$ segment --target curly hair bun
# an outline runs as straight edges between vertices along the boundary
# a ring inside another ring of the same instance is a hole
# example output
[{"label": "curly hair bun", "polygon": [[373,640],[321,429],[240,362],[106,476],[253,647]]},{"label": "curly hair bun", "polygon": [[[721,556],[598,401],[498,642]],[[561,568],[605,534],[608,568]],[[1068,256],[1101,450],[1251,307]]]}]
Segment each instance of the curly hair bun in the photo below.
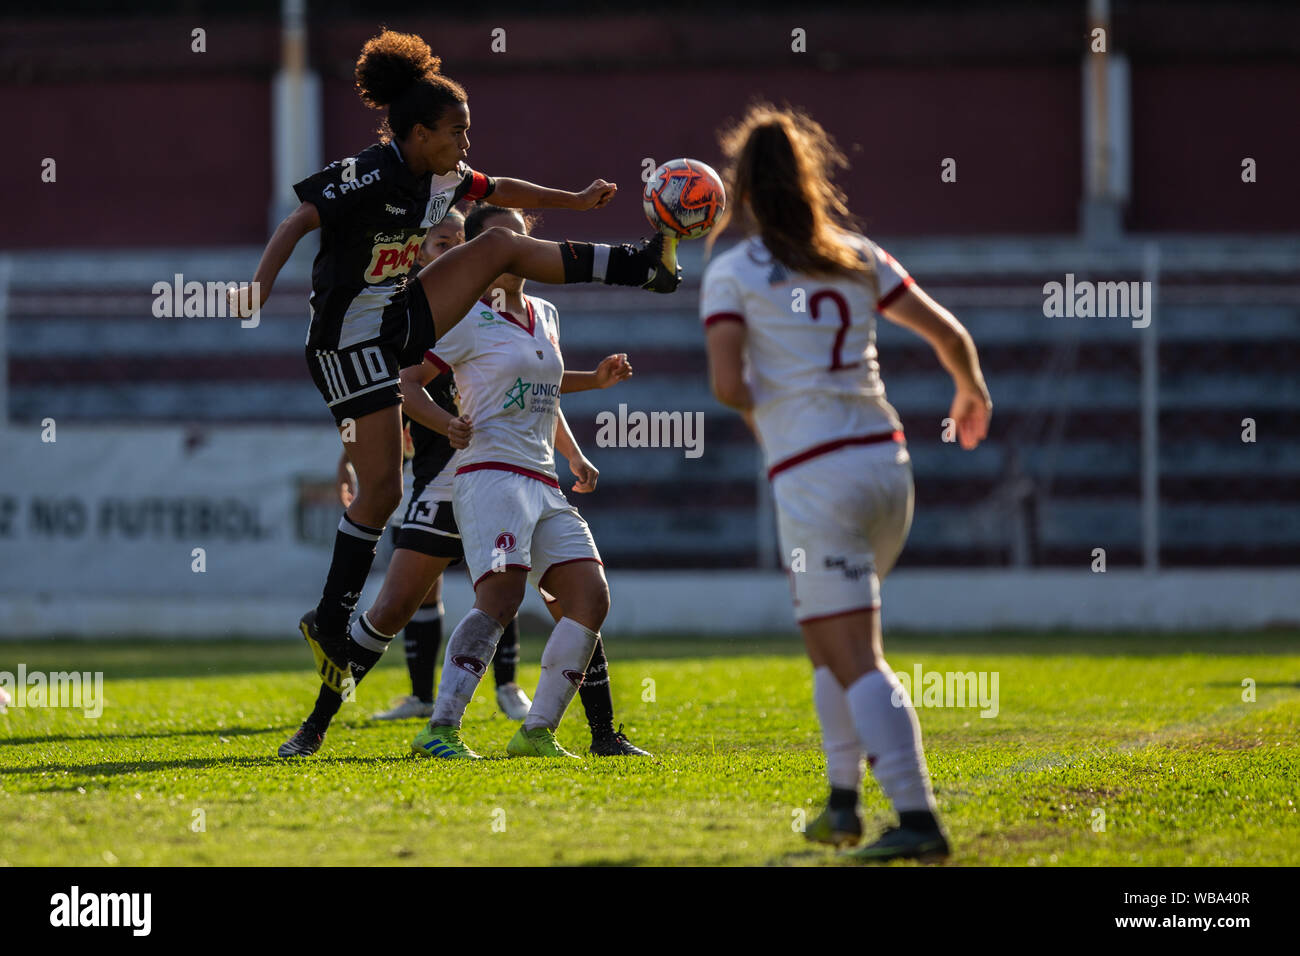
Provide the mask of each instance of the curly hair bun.
[{"label": "curly hair bun", "polygon": [[424,40],[418,36],[384,29],[380,34],[369,39],[362,48],[355,71],[357,89],[363,101],[373,108],[387,108],[414,86],[439,74],[441,62]]}]

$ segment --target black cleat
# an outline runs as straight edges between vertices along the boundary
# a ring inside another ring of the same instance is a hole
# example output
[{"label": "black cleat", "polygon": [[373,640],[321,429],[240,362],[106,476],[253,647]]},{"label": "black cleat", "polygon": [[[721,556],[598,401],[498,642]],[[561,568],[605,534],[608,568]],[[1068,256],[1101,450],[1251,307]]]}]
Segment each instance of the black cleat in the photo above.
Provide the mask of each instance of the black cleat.
[{"label": "black cleat", "polygon": [[676,257],[676,239],[657,232],[653,238],[641,240],[638,245],[624,244],[612,248],[610,264],[605,280],[606,284],[634,286],[658,293],[671,293],[677,289],[681,281],[681,270]]},{"label": "black cleat", "polygon": [[339,694],[345,694],[345,688],[354,685],[347,654],[347,638],[346,634],[341,637],[329,637],[321,633],[315,623],[316,613],[314,609],[304,614],[300,621],[299,630],[312,652],[315,663],[316,671],[325,685]]},{"label": "black cleat", "polygon": [[908,827],[888,827],[874,843],[846,852],[841,856],[861,862],[885,862],[897,859],[910,858],[926,862],[936,862],[947,858],[950,853],[949,845],[942,831],[938,828],[922,830]]},{"label": "black cleat", "polygon": [[610,730],[604,733],[593,735],[590,753],[597,756],[653,756],[648,752],[635,746],[629,740],[622,732],[623,725],[620,723],[618,731]]},{"label": "black cleat", "polygon": [[277,752],[278,756],[283,758],[303,756],[310,756],[316,753],[322,744],[326,732],[318,729],[308,721],[305,721],[294,735],[280,746]]}]

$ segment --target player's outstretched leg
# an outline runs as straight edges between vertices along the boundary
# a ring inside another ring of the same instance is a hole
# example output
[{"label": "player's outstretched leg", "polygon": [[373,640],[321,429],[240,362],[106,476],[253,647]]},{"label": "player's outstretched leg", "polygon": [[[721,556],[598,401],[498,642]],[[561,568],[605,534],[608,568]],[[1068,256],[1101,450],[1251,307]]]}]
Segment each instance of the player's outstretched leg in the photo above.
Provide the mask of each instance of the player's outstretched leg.
[{"label": "player's outstretched leg", "polygon": [[446,334],[473,306],[488,287],[505,273],[552,284],[600,282],[641,288],[662,293],[673,292],[681,282],[675,251],[676,241],[658,234],[636,246],[599,244],[566,241],[558,243],[522,235],[502,227],[489,228],[469,242],[448,251],[420,271],[417,282],[429,307],[438,338]]},{"label": "player's outstretched leg", "polygon": [[506,627],[497,647],[496,654],[493,660],[494,678],[496,686],[496,698],[498,705],[507,718],[516,722],[522,721],[527,715],[532,702],[516,681],[516,676],[519,653],[519,635],[518,618],[516,617]]}]

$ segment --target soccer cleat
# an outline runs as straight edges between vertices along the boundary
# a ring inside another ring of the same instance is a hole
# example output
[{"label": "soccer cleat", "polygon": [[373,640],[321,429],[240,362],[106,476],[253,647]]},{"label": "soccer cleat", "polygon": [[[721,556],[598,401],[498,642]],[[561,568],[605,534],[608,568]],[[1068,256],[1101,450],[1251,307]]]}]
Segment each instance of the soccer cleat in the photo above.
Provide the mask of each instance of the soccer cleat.
[{"label": "soccer cleat", "polygon": [[353,685],[346,649],[347,643],[346,635],[340,639],[330,639],[323,636],[315,624],[316,613],[314,609],[304,614],[300,621],[299,630],[311,649],[315,662],[316,670],[322,682],[333,691],[342,695],[345,691],[345,682],[350,689]]},{"label": "soccer cleat", "polygon": [[411,746],[412,752],[422,756],[444,759],[482,759],[480,755],[469,749],[461,739],[459,728],[449,725],[442,725],[435,727],[425,726],[415,737]]},{"label": "soccer cleat", "polygon": [[409,695],[397,699],[394,706],[389,710],[373,714],[371,720],[397,720],[415,718],[422,718],[426,720],[432,716],[433,706],[432,702],[425,702],[413,695]]},{"label": "soccer cleat", "polygon": [[316,753],[323,742],[325,731],[319,730],[308,721],[305,721],[294,735],[278,748],[277,755],[283,758],[303,756],[310,756]]},{"label": "soccer cleat", "polygon": [[496,699],[501,710],[511,721],[522,722],[527,716],[531,707],[531,701],[526,694],[516,683],[511,682],[498,687],[496,691]]},{"label": "soccer cleat", "polygon": [[805,829],[804,836],[808,841],[839,847],[854,846],[862,839],[863,825],[861,817],[856,808],[833,808],[828,804],[823,810]]},{"label": "soccer cleat", "polygon": [[672,293],[681,283],[681,270],[676,257],[677,239],[657,232],[653,238],[641,240],[638,245],[624,244],[611,248],[611,256],[605,279],[606,284],[633,286],[659,293]]},{"label": "soccer cleat", "polygon": [[597,756],[652,756],[650,753],[632,744],[622,731],[624,725],[620,724],[618,731],[609,730],[598,734],[593,734],[590,753]]},{"label": "soccer cleat", "polygon": [[935,862],[945,859],[950,853],[949,844],[940,829],[926,830],[901,827],[888,827],[874,843],[840,854],[846,858],[861,862],[884,862],[897,859],[912,858],[927,862]]},{"label": "soccer cleat", "polygon": [[526,731],[522,726],[507,744],[507,754],[512,757],[567,757],[581,760],[579,756],[564,749],[558,742],[553,731],[545,726]]}]

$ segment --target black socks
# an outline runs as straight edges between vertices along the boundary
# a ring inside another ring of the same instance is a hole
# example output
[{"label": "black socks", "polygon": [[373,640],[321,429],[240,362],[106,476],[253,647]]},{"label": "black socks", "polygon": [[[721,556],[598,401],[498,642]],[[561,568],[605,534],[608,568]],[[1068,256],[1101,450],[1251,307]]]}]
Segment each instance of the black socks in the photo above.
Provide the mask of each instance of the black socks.
[{"label": "black socks", "polygon": [[899,816],[900,827],[927,832],[939,832],[939,824],[931,811],[927,810],[917,811],[900,811]]},{"label": "black socks", "polygon": [[345,513],[339,522],[331,564],[316,614],[316,626],[324,637],[336,639],[346,632],[375,556],[377,543],[382,534],[382,529],[375,529],[356,524]]},{"label": "black socks", "polygon": [[828,803],[830,809],[843,810],[853,810],[857,808],[859,796],[857,791],[853,789],[838,788],[832,787]]},{"label": "black socks", "polygon": [[602,640],[597,640],[593,654],[585,672],[585,676],[579,692],[589,726],[593,736],[613,734],[613,705],[606,658]]},{"label": "black socks", "polygon": [[424,703],[432,703],[434,698],[434,687],[438,654],[442,638],[442,614],[436,604],[420,607],[404,629],[404,641],[408,671],[411,680],[412,694]]},{"label": "black socks", "polygon": [[498,643],[493,661],[495,683],[497,687],[516,681],[517,665],[519,657],[519,631],[517,617],[506,626]]}]

